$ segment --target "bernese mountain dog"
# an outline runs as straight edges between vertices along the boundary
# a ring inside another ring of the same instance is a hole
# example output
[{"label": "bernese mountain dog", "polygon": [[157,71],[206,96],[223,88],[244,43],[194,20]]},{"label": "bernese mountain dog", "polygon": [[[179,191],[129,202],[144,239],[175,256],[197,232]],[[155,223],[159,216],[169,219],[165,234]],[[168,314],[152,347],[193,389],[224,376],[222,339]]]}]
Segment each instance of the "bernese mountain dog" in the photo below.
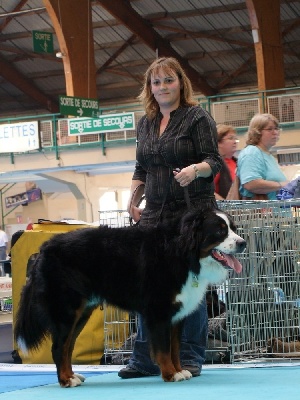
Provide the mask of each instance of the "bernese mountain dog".
[{"label": "bernese mountain dog", "polygon": [[188,210],[176,225],[159,225],[153,228],[132,227],[112,228],[101,226],[97,228],[84,228],[55,235],[42,244],[38,257],[22,292],[16,320],[14,334],[19,347],[24,351],[38,349],[45,336],[50,336],[52,340],[52,356],[56,365],[59,384],[63,387],[72,387],[80,385],[84,380],[83,376],[73,372],[71,362],[72,353],[76,339],[95,308],[104,302],[128,311],[140,313],[144,318],[148,329],[150,346],[154,359],[160,367],[163,380],[169,382],[191,379],[191,373],[181,368],[179,357],[182,322],[187,315],[191,314],[205,297],[207,286],[220,283],[226,279],[228,267],[240,273],[243,267],[233,255],[245,251],[246,242],[235,233],[236,229],[230,217],[221,210]]}]

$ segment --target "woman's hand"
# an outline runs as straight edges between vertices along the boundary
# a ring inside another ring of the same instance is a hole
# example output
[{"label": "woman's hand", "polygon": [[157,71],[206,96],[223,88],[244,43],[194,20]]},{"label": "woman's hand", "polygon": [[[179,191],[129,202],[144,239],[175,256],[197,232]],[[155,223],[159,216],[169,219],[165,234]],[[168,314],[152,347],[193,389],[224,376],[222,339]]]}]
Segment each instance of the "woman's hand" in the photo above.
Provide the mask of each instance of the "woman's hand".
[{"label": "woman's hand", "polygon": [[136,222],[138,222],[139,221],[143,210],[137,206],[141,205],[140,204],[144,193],[145,183],[141,181],[137,180],[133,180],[132,183],[130,191],[131,191],[130,197],[129,197],[127,206],[127,210],[132,219]]},{"label": "woman's hand", "polygon": [[196,175],[196,173],[193,167],[191,166],[189,166],[184,168],[179,171],[174,170],[173,172],[175,180],[183,187],[187,186],[195,179]]},{"label": "woman's hand", "polygon": [[222,196],[215,192],[214,195],[216,200],[224,200],[226,199],[222,197]]},{"label": "woman's hand", "polygon": [[141,215],[143,211],[144,210],[135,206],[132,206],[129,213],[132,218],[135,221],[133,222],[138,222],[140,219]]},{"label": "woman's hand", "polygon": [[279,183],[281,187],[282,188],[286,186],[286,185],[290,182],[286,180],[286,181],[279,182]]}]

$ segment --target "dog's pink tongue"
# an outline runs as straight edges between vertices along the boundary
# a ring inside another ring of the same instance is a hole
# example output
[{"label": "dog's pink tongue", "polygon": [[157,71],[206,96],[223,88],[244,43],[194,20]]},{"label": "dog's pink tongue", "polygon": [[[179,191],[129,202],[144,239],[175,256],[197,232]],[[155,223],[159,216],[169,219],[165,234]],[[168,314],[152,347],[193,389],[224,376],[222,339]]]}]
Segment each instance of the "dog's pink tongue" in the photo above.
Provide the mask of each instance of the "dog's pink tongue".
[{"label": "dog's pink tongue", "polygon": [[237,273],[241,273],[242,269],[242,265],[241,264],[238,260],[237,258],[232,255],[224,254],[223,252],[223,255],[226,261],[227,265],[231,268]]}]

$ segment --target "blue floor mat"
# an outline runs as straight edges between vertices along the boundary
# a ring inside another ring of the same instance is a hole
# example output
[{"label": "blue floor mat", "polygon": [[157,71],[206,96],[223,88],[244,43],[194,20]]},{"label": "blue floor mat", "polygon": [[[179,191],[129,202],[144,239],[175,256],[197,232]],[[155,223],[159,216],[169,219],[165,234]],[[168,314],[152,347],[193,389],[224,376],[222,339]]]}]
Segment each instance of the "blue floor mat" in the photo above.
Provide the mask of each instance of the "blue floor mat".
[{"label": "blue floor mat", "polygon": [[[57,377],[56,372],[25,372],[23,371],[18,373],[14,372],[0,372],[0,393],[5,393],[13,391],[47,385],[50,384],[57,384]],[[111,373],[110,371],[104,372],[86,372],[86,371],[82,374],[87,378],[96,375]]]},{"label": "blue floor mat", "polygon": [[100,398],[114,400],[126,400],[130,399],[147,400],[167,400],[182,399],[197,400],[201,399],[210,400],[216,399],[229,400],[235,399],[242,400],[275,400],[298,399],[300,391],[300,383],[299,378],[300,366],[255,368],[237,368],[224,366],[223,368],[203,368],[201,376],[187,381],[172,383],[163,382],[160,376],[125,380],[119,378],[116,370],[111,373],[96,371],[91,373],[87,371],[83,372],[87,379],[81,386],[72,388],[61,388],[57,382],[55,373],[41,373],[35,372],[31,374],[26,371],[19,374],[13,373],[6,376],[14,379],[16,385],[18,380],[25,381],[20,390],[16,387],[9,392],[6,383],[2,383],[6,375],[2,371],[0,375],[1,385],[5,385],[5,392],[0,394],[0,400],[43,400],[47,399],[64,400],[94,400]]}]

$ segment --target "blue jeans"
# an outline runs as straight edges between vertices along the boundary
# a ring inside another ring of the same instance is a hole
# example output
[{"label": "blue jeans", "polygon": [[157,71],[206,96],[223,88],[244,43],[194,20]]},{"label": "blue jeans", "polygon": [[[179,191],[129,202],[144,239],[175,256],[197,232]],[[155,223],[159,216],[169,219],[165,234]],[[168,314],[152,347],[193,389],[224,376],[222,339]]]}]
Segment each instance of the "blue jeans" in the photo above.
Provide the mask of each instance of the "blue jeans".
[{"label": "blue jeans", "polygon": [[0,249],[0,260],[6,260],[7,255],[6,252],[6,248],[5,246],[1,246]]},{"label": "blue jeans", "polygon": [[[182,332],[180,356],[181,365],[191,365],[201,367],[205,360],[205,353],[207,337],[207,328],[208,324],[207,309],[205,298],[197,309],[191,315],[187,317],[184,323]],[[129,361],[128,366],[133,368],[146,375],[160,375],[160,368],[151,359],[149,346],[147,340],[146,330],[142,316],[138,315],[138,328],[137,335],[132,356]]]}]

